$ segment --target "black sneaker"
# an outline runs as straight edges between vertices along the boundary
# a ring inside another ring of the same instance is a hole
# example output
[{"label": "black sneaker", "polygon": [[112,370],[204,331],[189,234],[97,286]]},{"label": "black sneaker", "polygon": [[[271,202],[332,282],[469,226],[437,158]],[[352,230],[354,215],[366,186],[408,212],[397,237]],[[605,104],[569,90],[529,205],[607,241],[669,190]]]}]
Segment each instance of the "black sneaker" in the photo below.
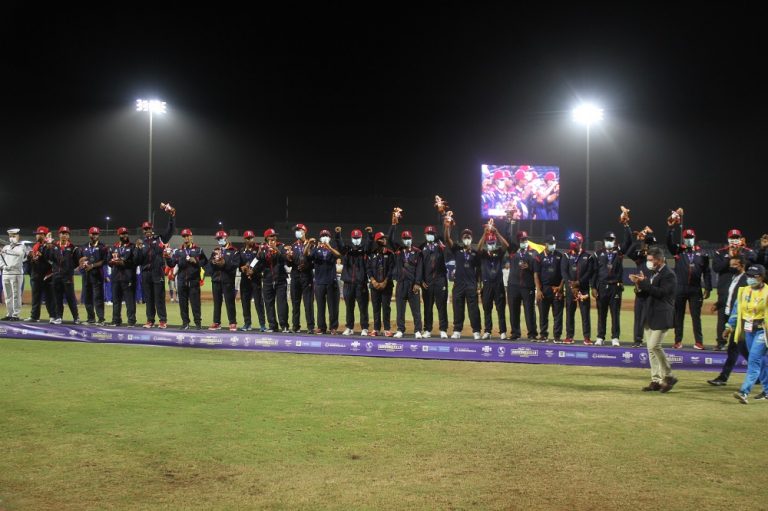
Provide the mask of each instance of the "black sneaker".
[{"label": "black sneaker", "polygon": [[252,330],[252,328],[250,324],[246,324],[242,326],[240,329],[240,331],[246,332]]},{"label": "black sneaker", "polygon": [[710,380],[707,380],[707,383],[713,386],[723,386],[727,384],[727,381],[723,380],[718,377],[715,378]]},{"label": "black sneaker", "polygon": [[763,391],[754,397],[755,400],[764,400],[768,399],[768,396],[765,391]]},{"label": "black sneaker", "polygon": [[181,325],[181,330],[190,330],[190,325],[187,323],[185,323]]},{"label": "black sneaker", "polygon": [[630,347],[635,348],[640,348],[644,347],[643,342],[637,341],[639,342],[636,342]]}]

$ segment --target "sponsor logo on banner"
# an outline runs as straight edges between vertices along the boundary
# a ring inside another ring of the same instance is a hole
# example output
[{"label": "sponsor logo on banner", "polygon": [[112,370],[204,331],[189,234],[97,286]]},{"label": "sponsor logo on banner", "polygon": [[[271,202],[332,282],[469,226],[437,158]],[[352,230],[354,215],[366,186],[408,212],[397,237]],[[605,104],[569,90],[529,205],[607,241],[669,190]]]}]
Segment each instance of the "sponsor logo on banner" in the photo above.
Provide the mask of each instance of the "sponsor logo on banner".
[{"label": "sponsor logo on banner", "polygon": [[361,344],[358,340],[355,340],[350,343],[350,349],[353,351],[359,351]]},{"label": "sponsor logo on banner", "polygon": [[454,347],[453,350],[454,353],[477,353],[477,349],[476,348],[464,347]]},{"label": "sponsor logo on banner", "polygon": [[0,327],[0,334],[7,334],[8,332],[8,330],[6,328],[2,327]]},{"label": "sponsor logo on banner", "polygon": [[324,342],[324,347],[329,348],[346,348],[347,344],[346,343],[336,342],[326,342],[325,344]]},{"label": "sponsor logo on banner", "polygon": [[619,357],[617,355],[600,353],[593,353],[591,358],[598,359],[608,359],[615,360]]},{"label": "sponsor logo on banner", "polygon": [[648,362],[648,356],[646,352],[641,352],[639,355],[639,359],[641,364],[647,364]]},{"label": "sponsor logo on banner", "polygon": [[410,344],[409,347],[410,351],[413,352],[417,352],[419,349],[419,344]]},{"label": "sponsor logo on banner", "polygon": [[538,349],[524,348],[515,348],[509,350],[510,357],[527,358],[534,358],[538,357]]},{"label": "sponsor logo on banner", "polygon": [[[79,333],[75,330],[70,329],[69,331],[68,329],[68,335],[71,337],[76,337],[78,334]],[[129,334],[129,338],[131,337]]]},{"label": "sponsor logo on banner", "polygon": [[385,343],[379,343],[377,347],[377,351],[395,352],[399,352],[403,351],[404,344],[393,342],[387,342]]},{"label": "sponsor logo on banner", "polygon": [[153,336],[152,339],[153,341],[168,342],[173,340],[172,338],[160,336]]},{"label": "sponsor logo on banner", "polygon": [[697,356],[691,356],[690,359],[691,363],[695,365],[696,365],[700,364],[701,360],[701,357]]},{"label": "sponsor logo on banner", "polygon": [[627,363],[632,363],[633,361],[633,353],[628,351],[624,351],[621,356],[622,356],[622,362]]},{"label": "sponsor logo on banner", "polygon": [[449,353],[450,351],[450,346],[442,345],[422,345],[422,352],[432,352]]},{"label": "sponsor logo on banner", "polygon": [[[290,347],[293,345],[293,341],[289,339],[285,340],[284,341],[284,346],[289,347]],[[257,344],[258,341],[255,341],[254,344]]]},{"label": "sponsor logo on banner", "polygon": [[570,358],[585,359],[589,359],[589,352],[563,351],[558,351],[559,358]]},{"label": "sponsor logo on banner", "polygon": [[491,346],[487,345],[486,345],[482,347],[482,356],[487,357],[491,356],[493,351],[493,349]]},{"label": "sponsor logo on banner", "polygon": [[112,334],[104,332],[94,332],[91,334],[91,338],[104,341],[108,340],[112,340]]},{"label": "sponsor logo on banner", "polygon": [[253,346],[270,347],[275,347],[279,346],[279,340],[270,338],[254,339]]},{"label": "sponsor logo on banner", "polygon": [[237,336],[233,336],[229,338],[230,344],[232,346],[237,346],[239,342],[239,338]]},{"label": "sponsor logo on banner", "polygon": [[246,347],[249,347],[251,342],[251,340],[249,336],[246,336],[243,341],[243,345]]},{"label": "sponsor logo on banner", "polygon": [[303,345],[303,341],[299,340],[296,340],[295,342],[295,346],[298,347],[302,347]]},{"label": "sponsor logo on banner", "polygon": [[365,346],[366,346],[366,350],[367,352],[371,352],[373,349],[373,342],[369,342],[371,341],[367,342]]},{"label": "sponsor logo on banner", "polygon": [[118,333],[117,336],[118,340],[124,340],[125,336],[124,334],[120,333]]},{"label": "sponsor logo on banner", "polygon": [[546,350],[545,351],[545,355],[549,358],[553,357],[554,355],[554,350],[548,349]]},{"label": "sponsor logo on banner", "polygon": [[713,363],[713,359],[710,357],[705,357],[704,362],[705,360],[705,365],[712,365]]},{"label": "sponsor logo on banner", "polygon": [[210,337],[206,336],[199,339],[199,344],[209,345],[213,346],[214,345],[219,345],[223,344],[223,340],[217,337]]},{"label": "sponsor logo on banner", "polygon": [[497,354],[499,358],[503,358],[506,352],[506,348],[503,346],[499,346],[497,349]]},{"label": "sponsor logo on banner", "polygon": [[674,364],[672,363],[678,364],[683,363],[683,356],[673,355],[669,355],[668,353],[667,357],[669,361],[670,364]]}]

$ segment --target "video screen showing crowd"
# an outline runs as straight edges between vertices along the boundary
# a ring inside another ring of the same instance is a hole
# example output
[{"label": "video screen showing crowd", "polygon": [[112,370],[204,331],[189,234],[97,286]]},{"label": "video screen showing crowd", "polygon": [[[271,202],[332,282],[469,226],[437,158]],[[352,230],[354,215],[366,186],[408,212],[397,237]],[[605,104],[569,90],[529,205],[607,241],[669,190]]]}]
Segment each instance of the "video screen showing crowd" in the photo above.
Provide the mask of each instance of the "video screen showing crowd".
[{"label": "video screen showing crowd", "polygon": [[522,165],[490,165],[482,164],[481,169],[481,217],[486,218],[505,218],[509,211],[515,211],[514,220],[559,220],[560,172],[559,167]]}]

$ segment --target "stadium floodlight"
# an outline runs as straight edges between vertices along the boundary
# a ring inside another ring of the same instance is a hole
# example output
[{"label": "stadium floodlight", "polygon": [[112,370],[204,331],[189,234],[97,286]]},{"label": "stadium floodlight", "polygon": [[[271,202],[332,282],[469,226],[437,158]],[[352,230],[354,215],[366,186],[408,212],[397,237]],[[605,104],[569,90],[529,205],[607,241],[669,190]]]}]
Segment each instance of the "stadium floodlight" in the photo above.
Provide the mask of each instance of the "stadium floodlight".
[{"label": "stadium floodlight", "polygon": [[106,222],[105,235],[108,231],[109,229],[109,223],[111,219],[110,215],[105,217]]},{"label": "stadium floodlight", "polygon": [[142,112],[149,112],[149,164],[148,207],[148,212],[147,221],[153,221],[152,214],[152,156],[153,114],[162,114],[166,113],[166,102],[157,100],[152,100],[138,99],[136,102],[136,110]]},{"label": "stadium floodlight", "polygon": [[592,103],[583,103],[573,109],[572,114],[573,121],[586,126],[586,203],[585,208],[586,212],[585,217],[585,245],[589,248],[590,232],[589,222],[590,204],[590,129],[591,125],[603,120],[604,116],[604,110]]}]

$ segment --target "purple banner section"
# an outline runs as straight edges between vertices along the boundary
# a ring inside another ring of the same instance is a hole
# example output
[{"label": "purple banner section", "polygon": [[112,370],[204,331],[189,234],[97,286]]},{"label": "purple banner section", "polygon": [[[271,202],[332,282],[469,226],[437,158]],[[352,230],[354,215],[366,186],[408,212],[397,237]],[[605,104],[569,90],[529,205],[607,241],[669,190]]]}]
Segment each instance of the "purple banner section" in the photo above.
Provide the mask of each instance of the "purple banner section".
[{"label": "purple banner section", "polygon": [[[157,346],[283,352],[314,354],[497,362],[643,368],[649,368],[648,352],[643,348],[605,347],[509,342],[469,342],[427,341],[403,338],[398,339],[375,337],[254,333],[219,331],[183,331],[135,328],[115,328],[74,325],[62,325],[15,323],[2,323],[0,327],[0,337],[36,340],[152,345]],[[726,352],[694,351],[667,349],[667,357],[675,369],[719,371],[726,358]],[[740,372],[745,372],[746,362],[741,358],[734,369]]]}]

